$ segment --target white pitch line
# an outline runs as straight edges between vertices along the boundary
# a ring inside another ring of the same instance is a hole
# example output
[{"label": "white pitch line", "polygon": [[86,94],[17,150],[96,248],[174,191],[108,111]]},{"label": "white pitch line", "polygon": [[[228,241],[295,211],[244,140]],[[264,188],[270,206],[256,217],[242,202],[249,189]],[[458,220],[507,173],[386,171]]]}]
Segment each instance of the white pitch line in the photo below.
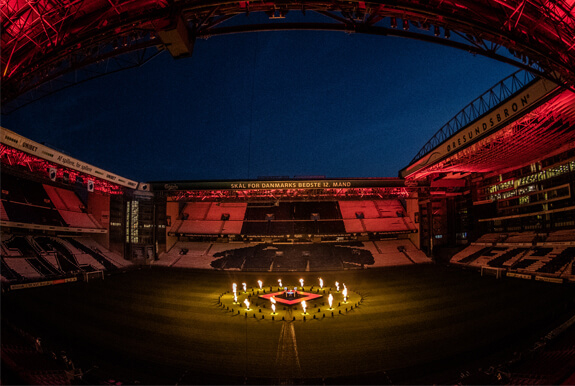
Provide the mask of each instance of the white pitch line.
[{"label": "white pitch line", "polygon": [[298,374],[301,373],[301,368],[298,353],[297,344],[296,340],[294,324],[293,323],[289,323],[290,329],[290,334],[292,341],[293,346],[293,350],[295,357],[296,366],[298,371]]},{"label": "white pitch line", "polygon": [[294,324],[289,322],[284,322],[281,329],[276,360],[276,367],[278,370],[280,378],[287,378],[299,377],[301,374],[301,367],[299,359],[295,334]]}]

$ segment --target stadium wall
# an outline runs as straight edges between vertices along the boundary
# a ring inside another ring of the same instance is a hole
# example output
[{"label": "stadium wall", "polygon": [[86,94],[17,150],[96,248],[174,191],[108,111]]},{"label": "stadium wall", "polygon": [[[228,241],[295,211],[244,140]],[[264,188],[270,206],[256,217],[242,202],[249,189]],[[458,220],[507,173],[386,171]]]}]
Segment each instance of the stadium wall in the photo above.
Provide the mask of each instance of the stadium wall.
[{"label": "stadium wall", "polygon": [[175,236],[170,236],[168,231],[177,219],[178,219],[180,208],[179,202],[166,202],[166,216],[168,223],[165,230],[166,236],[166,244],[165,248],[166,252],[170,250],[175,244],[179,239]]},{"label": "stadium wall", "polygon": [[103,246],[107,249],[110,249],[110,240],[109,236],[110,222],[110,196],[102,195],[103,194],[90,193],[88,196],[87,210],[98,222],[101,226],[105,228],[107,232],[104,234],[93,235],[93,239]]},{"label": "stadium wall", "polygon": [[417,233],[410,233],[409,236],[410,241],[420,250],[420,225],[418,220],[419,216],[419,200],[417,192],[413,192],[409,197],[405,199],[407,216],[412,219],[413,223],[417,229]]}]

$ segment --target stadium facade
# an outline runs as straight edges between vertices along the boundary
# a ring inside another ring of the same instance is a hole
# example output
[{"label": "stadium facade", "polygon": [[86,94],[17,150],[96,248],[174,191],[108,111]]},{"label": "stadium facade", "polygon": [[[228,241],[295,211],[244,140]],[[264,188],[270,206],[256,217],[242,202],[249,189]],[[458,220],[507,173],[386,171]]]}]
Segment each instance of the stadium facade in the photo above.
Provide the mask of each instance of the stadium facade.
[{"label": "stadium facade", "polygon": [[[165,1],[123,2],[84,0],[76,2],[4,1],[2,11],[2,112],[10,112],[55,91],[102,75],[142,65],[164,50],[176,59],[192,56],[195,39],[234,33],[276,30],[325,30],[411,38],[444,45],[505,62],[522,69],[474,100],[435,134],[395,178],[278,177],[235,181],[133,181],[18,134],[18,127],[0,129],[1,191],[0,218],[2,302],[2,383],[48,384],[93,383],[120,384],[116,377],[147,376],[147,383],[307,383],[389,383],[414,381],[417,371],[452,367],[460,374],[445,384],[574,384],[573,283],[575,279],[575,7],[573,0],[493,1],[482,0],[365,2],[361,1],[271,2]],[[269,279],[299,275],[359,278],[372,304],[345,313],[334,326],[325,314],[320,328],[305,319],[264,324],[262,308],[240,319],[215,299],[231,278],[252,279],[266,271]],[[510,347],[515,351],[510,360],[485,370],[485,357]],[[158,269],[117,276],[100,286],[78,284],[144,266]],[[288,12],[325,18],[300,22],[281,22]],[[474,272],[452,271],[452,267],[472,269],[506,280],[484,280]],[[251,13],[266,14],[271,23],[256,24],[245,16]],[[468,360],[483,364],[475,379],[463,364]],[[35,329],[53,340],[45,344],[30,332]],[[253,366],[248,351],[268,366]],[[416,274],[401,281],[404,265]],[[433,260],[451,263],[447,269],[430,264]],[[396,270],[375,270],[370,267],[403,266]],[[71,359],[60,348],[71,347],[75,354]],[[83,371],[71,362],[83,357]],[[446,379],[433,374],[430,384]],[[302,362],[297,359],[296,330]],[[200,271],[162,268],[204,268]],[[51,285],[50,290],[26,289]]]}]

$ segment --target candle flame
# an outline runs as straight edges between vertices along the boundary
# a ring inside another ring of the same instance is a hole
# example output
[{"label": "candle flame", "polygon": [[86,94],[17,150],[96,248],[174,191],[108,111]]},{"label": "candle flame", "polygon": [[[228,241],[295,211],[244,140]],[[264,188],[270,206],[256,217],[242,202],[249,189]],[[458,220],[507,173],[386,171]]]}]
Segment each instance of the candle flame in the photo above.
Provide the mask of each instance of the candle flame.
[{"label": "candle flame", "polygon": [[336,289],[339,293],[339,284],[336,280],[335,285],[336,285]]},{"label": "candle flame", "polygon": [[246,283],[242,283],[243,289],[245,293],[247,290],[247,288]]},{"label": "candle flame", "polygon": [[332,308],[333,298],[332,294],[330,292],[328,299],[328,301],[330,309]]},{"label": "candle flame", "polygon": [[275,298],[273,295],[270,299],[270,300],[272,303],[273,304],[277,303],[276,302]]},{"label": "candle flame", "polygon": [[303,301],[302,302],[303,313],[305,314],[306,312],[307,305],[305,300]]},{"label": "candle flame", "polygon": [[320,277],[319,280],[320,288],[323,288],[323,281]]},{"label": "candle flame", "polygon": [[282,280],[280,279],[278,279],[279,287],[282,287]]},{"label": "candle flame", "polygon": [[272,312],[275,313],[276,308],[275,304],[272,304],[271,308],[272,306]]},{"label": "candle flame", "polygon": [[247,309],[249,310],[250,303],[248,299],[245,299],[244,301],[244,305],[245,304]]},{"label": "candle flame", "polygon": [[299,281],[301,285],[302,288],[304,285],[304,281],[305,280],[301,279]]},{"label": "candle flame", "polygon": [[262,289],[262,284],[263,284],[261,280],[258,280],[258,284],[260,289]]}]

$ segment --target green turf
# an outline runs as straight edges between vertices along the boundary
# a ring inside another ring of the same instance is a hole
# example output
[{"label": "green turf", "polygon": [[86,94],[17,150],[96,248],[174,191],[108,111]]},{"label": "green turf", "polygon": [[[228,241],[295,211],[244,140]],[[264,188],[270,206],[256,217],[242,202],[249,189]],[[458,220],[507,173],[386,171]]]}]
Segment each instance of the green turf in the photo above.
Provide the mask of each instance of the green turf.
[{"label": "green turf", "polygon": [[[575,288],[539,282],[482,277],[476,272],[457,270],[431,265],[343,272],[283,274],[157,269],[144,269],[108,277],[104,280],[12,292],[2,295],[2,316],[56,346],[67,349],[85,371],[95,365],[92,374],[132,382],[160,384],[191,383],[234,383],[243,381],[269,383],[284,379],[324,380],[328,383],[348,382],[385,383],[384,374],[396,383],[417,382],[432,373],[452,367],[462,368],[505,347],[512,349],[530,344],[545,331],[558,323],[557,319],[575,297]],[[245,281],[256,287],[258,279],[271,284],[282,278],[284,283],[297,285],[300,276],[308,283],[315,282],[320,275],[328,287],[337,280],[363,296],[363,304],[346,314],[332,318],[291,322],[252,319],[230,313],[218,306],[219,295],[231,289],[232,283]]]}]

